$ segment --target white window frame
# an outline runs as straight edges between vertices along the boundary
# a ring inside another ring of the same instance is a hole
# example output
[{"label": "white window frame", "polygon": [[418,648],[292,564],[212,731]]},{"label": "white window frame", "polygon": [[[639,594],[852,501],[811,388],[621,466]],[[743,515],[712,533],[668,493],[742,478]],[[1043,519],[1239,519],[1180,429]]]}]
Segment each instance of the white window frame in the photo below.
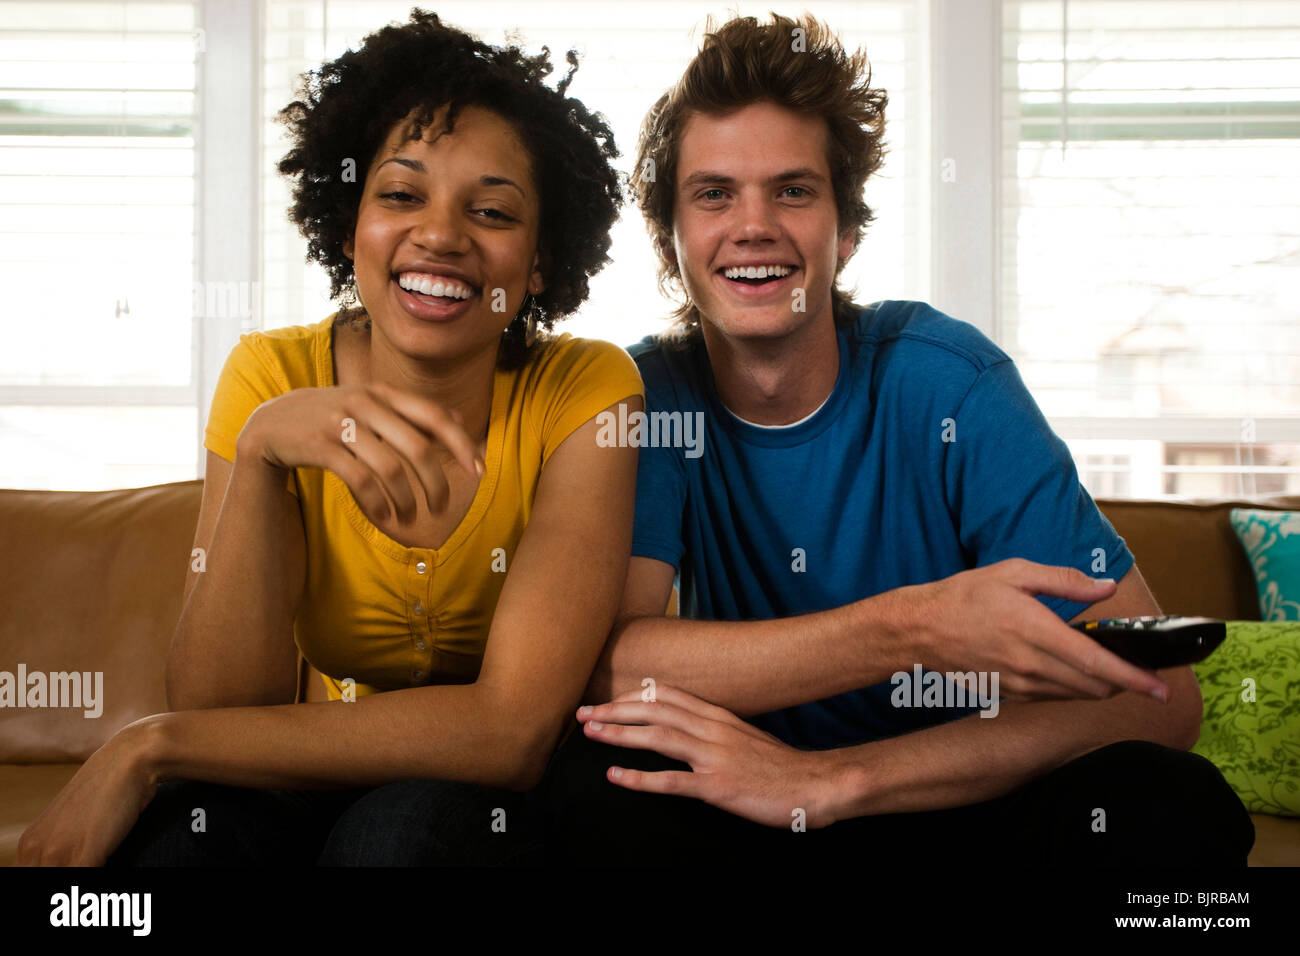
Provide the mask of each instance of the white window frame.
[{"label": "white window frame", "polygon": [[[1001,84],[1002,0],[929,0],[923,27],[930,30],[931,142],[917,145],[916,160],[931,162],[930,303],[998,340],[1002,237],[1000,184],[1002,140]],[[260,289],[260,154],[264,0],[196,0],[200,27],[197,78],[195,280],[200,283],[255,282]],[[147,387],[16,386],[0,388],[0,403],[55,405],[197,405],[196,464],[198,476],[204,475],[203,428],[220,369],[242,330],[260,327],[260,294],[254,294],[252,320],[235,315],[193,318],[192,382],[189,386]],[[1065,439],[1109,438],[1188,442],[1241,443],[1245,422],[1207,417],[1114,419],[1054,416],[1050,424]],[[1263,417],[1252,422],[1255,443],[1300,442],[1300,419]]]},{"label": "white window frame", "polygon": [[[202,289],[219,282],[253,282],[253,316],[246,320],[236,314],[194,317],[193,383],[198,407],[196,451],[198,476],[205,475],[206,456],[202,434],[219,374],[246,321],[254,328],[260,328],[260,181],[259,170],[263,44],[263,0],[199,0],[199,18],[204,39],[196,83],[198,92],[195,279]],[[243,197],[238,203],[229,197]]]},{"label": "white window frame", "polygon": [[[933,142],[931,303],[944,312],[974,325],[996,342],[1000,342],[1002,220],[1001,215],[1001,160],[1003,124],[1001,93],[1002,45],[1001,0],[930,0]],[[1243,434],[1253,434],[1252,443],[1300,443],[1300,418],[1262,417],[1248,421],[1200,416],[1176,417],[1105,418],[1049,416],[1051,426],[1063,440],[1096,438],[1150,440],[1172,443],[1243,443]],[[944,160],[952,160],[956,181],[944,182]]]},{"label": "white window frame", "polygon": [[[214,282],[260,282],[258,149],[262,53],[262,0],[196,0],[196,71],[194,280],[204,289]],[[192,317],[191,382],[184,386],[120,386],[22,385],[0,386],[0,405],[196,407],[196,474],[203,477],[207,455],[202,445],[206,417],[220,371],[246,320],[259,326],[260,296],[251,296],[255,314],[250,320],[238,316]],[[232,203],[231,196],[246,198]]]}]

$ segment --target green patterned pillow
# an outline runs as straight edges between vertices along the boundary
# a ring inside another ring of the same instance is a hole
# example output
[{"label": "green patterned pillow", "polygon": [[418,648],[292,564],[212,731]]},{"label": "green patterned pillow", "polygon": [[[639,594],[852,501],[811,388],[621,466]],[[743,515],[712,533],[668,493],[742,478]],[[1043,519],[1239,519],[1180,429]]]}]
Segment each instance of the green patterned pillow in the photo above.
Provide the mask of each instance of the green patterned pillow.
[{"label": "green patterned pillow", "polygon": [[1248,509],[1231,509],[1229,518],[1240,542],[1245,550],[1256,579],[1260,609],[1260,618],[1264,621],[1300,620],[1300,512],[1294,512]]},{"label": "green patterned pillow", "polygon": [[1201,685],[1204,709],[1200,740],[1192,750],[1214,762],[1250,812],[1300,817],[1300,622],[1229,621],[1224,643],[1202,663],[1192,665]]}]

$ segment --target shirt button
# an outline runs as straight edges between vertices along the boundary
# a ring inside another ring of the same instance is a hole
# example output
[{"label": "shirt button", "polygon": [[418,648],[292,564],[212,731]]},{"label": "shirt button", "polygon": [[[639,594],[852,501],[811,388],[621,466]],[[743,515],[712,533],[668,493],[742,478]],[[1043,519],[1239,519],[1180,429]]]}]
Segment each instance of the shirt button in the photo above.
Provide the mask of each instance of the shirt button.
[{"label": "shirt button", "polygon": [[424,650],[426,646],[424,640],[419,640],[416,645],[419,650]]},{"label": "shirt button", "polygon": [[422,679],[425,673],[421,670],[414,671],[414,677],[417,679]]},{"label": "shirt button", "polygon": [[427,566],[425,562],[419,561],[415,566],[417,573],[422,575],[427,571]]},{"label": "shirt button", "polygon": [[414,607],[414,612],[417,616],[423,614],[423,607],[421,602],[417,601]]}]

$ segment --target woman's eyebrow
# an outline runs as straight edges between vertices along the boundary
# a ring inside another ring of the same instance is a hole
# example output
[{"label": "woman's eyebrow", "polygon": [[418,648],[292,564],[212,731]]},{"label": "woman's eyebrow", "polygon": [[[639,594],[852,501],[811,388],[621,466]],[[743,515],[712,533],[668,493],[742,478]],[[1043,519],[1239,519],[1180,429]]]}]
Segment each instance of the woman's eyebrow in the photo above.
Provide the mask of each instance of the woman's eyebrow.
[{"label": "woman's eyebrow", "polygon": [[423,173],[427,172],[425,165],[421,160],[401,157],[392,157],[385,160],[376,167],[376,172],[389,163],[397,163],[416,171]]},{"label": "woman's eyebrow", "polygon": [[480,177],[480,184],[487,186],[495,186],[504,185],[512,187],[518,191],[522,198],[526,196],[524,190],[516,183],[508,178],[497,175],[492,175],[486,174]]},{"label": "woman's eyebrow", "polygon": [[[501,175],[484,174],[478,178],[481,185],[490,186],[510,186],[519,192],[521,196],[526,196],[525,191],[515,182]],[[376,169],[376,172],[388,163],[397,163],[420,173],[427,173],[427,167],[421,160],[402,157],[392,157],[382,162]]]}]

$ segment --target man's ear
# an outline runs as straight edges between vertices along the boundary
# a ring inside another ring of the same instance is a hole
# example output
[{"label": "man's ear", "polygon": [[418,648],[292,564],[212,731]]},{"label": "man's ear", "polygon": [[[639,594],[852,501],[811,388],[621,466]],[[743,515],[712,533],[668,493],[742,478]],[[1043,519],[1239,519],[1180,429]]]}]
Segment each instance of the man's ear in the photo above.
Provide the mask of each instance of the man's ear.
[{"label": "man's ear", "polygon": [[657,242],[660,253],[665,260],[674,265],[678,265],[675,247],[672,241],[667,237],[662,237]]},{"label": "man's ear", "polygon": [[855,229],[849,229],[842,232],[838,240],[837,249],[837,256],[840,261],[846,261],[856,252],[857,244],[857,235]]}]

